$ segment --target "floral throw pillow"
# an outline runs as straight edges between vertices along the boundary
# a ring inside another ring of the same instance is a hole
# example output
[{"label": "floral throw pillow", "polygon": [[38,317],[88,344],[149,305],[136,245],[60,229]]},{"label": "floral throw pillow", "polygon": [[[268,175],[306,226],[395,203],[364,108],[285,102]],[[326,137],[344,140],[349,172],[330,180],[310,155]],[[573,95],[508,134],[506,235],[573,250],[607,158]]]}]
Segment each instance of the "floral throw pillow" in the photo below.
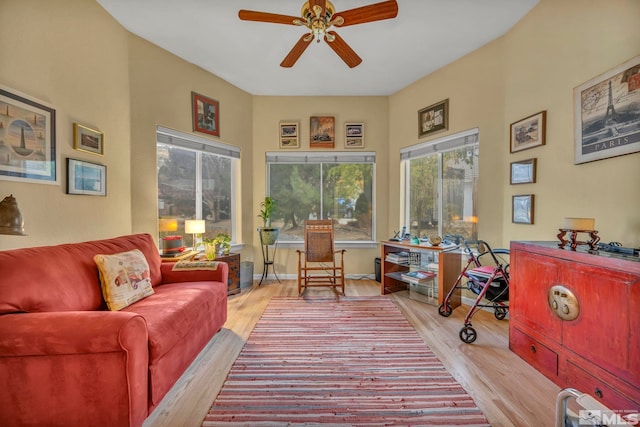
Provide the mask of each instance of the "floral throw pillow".
[{"label": "floral throw pillow", "polygon": [[130,251],[111,255],[103,255],[99,254],[94,256],[94,260],[99,270],[100,274],[102,294],[110,311],[118,311],[154,293],[151,283],[150,274],[150,270],[146,259],[140,250],[135,249]]}]

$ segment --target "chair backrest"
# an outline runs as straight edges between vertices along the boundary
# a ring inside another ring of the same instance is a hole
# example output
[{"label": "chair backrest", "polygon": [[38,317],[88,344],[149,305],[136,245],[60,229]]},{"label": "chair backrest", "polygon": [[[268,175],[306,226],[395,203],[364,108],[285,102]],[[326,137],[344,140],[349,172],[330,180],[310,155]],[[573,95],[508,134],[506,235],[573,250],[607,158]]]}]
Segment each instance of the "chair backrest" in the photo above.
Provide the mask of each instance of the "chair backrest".
[{"label": "chair backrest", "polygon": [[305,220],[304,226],[305,230],[304,236],[305,246],[306,261],[313,262],[332,262],[334,259],[334,229],[332,220]]}]

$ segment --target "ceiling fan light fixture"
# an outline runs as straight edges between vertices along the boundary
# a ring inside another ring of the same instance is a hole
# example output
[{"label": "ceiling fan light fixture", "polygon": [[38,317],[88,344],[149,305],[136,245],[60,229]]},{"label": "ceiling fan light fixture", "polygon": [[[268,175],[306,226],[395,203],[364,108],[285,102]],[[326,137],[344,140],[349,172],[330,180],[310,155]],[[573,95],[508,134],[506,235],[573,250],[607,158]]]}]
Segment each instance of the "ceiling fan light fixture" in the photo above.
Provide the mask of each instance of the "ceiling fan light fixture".
[{"label": "ceiling fan light fixture", "polygon": [[281,67],[289,68],[293,66],[314,38],[318,43],[322,40],[326,41],[333,51],[351,68],[358,66],[363,61],[352,48],[334,31],[330,31],[332,26],[341,27],[395,18],[398,13],[397,0],[387,0],[343,11],[337,13],[333,4],[328,0],[306,0],[302,7],[300,17],[249,10],[239,10],[238,15],[241,20],[301,26],[307,27],[308,32],[302,35],[280,64]]}]

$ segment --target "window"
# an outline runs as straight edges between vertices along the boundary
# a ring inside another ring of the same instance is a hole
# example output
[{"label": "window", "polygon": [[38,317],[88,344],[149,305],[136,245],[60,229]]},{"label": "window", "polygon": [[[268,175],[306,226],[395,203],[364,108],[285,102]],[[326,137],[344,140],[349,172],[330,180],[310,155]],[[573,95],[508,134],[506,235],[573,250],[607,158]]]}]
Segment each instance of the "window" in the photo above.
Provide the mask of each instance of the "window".
[{"label": "window", "polygon": [[434,234],[456,237],[460,239],[477,239],[477,195],[479,146],[477,129],[442,138],[428,143],[420,144],[401,150],[401,158],[405,174],[405,222],[410,226],[409,230],[412,236],[425,237]]},{"label": "window", "polygon": [[275,152],[266,154],[267,168],[267,193],[277,202],[272,225],[281,228],[279,242],[300,242],[304,240],[303,223],[304,219],[335,219],[335,240],[343,242],[371,242],[376,238],[373,234],[374,190],[374,181],[375,153],[367,152],[350,153],[340,152],[307,152],[289,153]]},{"label": "window", "polygon": [[[205,237],[214,237],[219,233],[229,234],[234,242],[236,233],[234,217],[235,207],[235,186],[234,179],[240,156],[239,148],[158,126],[157,133],[158,214],[161,236],[172,235],[182,235],[184,240],[188,245],[192,240],[192,236],[186,236],[184,230],[184,221],[190,219],[205,219]],[[174,224],[164,228],[162,224]]]}]

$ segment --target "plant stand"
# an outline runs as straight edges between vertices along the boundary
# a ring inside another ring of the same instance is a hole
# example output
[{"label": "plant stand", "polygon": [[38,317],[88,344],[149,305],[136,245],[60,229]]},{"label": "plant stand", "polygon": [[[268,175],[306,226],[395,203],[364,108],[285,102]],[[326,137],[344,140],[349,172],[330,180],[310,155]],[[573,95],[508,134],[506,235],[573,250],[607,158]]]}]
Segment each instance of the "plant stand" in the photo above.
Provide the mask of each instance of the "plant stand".
[{"label": "plant stand", "polygon": [[281,283],[276,273],[275,268],[274,261],[277,248],[277,239],[271,245],[271,242],[265,242],[263,239],[263,234],[259,232],[260,237],[263,260],[263,272],[258,287],[262,284],[263,280],[267,279],[268,275],[269,265],[272,268],[273,274],[278,282]]}]

